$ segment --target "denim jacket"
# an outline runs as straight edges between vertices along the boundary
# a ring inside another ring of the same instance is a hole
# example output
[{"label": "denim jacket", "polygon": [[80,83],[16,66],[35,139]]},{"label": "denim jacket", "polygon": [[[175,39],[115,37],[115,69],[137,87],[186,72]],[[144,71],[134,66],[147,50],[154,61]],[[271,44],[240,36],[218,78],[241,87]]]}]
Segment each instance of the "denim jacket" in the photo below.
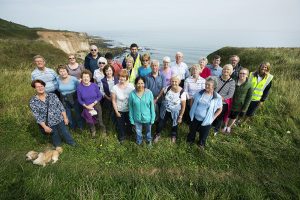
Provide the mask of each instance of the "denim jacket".
[{"label": "denim jacket", "polygon": [[[213,97],[210,103],[210,105],[208,109],[207,114],[203,121],[201,125],[204,126],[206,126],[212,124],[214,116],[214,112],[215,113],[217,109],[222,108],[222,99],[220,95],[218,93],[214,92],[213,95]],[[189,114],[190,114],[191,121],[193,121],[195,114],[195,113],[199,100],[205,91],[206,90],[201,90],[201,91],[195,94],[194,97],[194,101]]]}]

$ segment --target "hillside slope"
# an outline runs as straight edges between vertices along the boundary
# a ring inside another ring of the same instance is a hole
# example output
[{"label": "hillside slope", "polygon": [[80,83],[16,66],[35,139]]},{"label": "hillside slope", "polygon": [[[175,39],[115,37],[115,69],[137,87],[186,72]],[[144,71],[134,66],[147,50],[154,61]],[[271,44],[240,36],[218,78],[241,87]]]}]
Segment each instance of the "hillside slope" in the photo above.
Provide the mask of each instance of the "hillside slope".
[{"label": "hillside slope", "polygon": [[71,53],[76,54],[78,58],[82,60],[89,51],[89,46],[92,44],[96,44],[99,48],[100,53],[104,54],[107,52],[111,52],[115,55],[123,54],[125,48],[109,48],[109,46],[104,39],[97,37],[90,36],[85,33],[74,32],[68,31],[52,30],[41,28],[31,28],[1,19],[0,20],[0,68],[12,69],[27,66],[32,62],[32,57],[35,55],[40,54],[44,56],[50,66],[56,66],[59,64],[63,64],[67,62],[67,54]]}]

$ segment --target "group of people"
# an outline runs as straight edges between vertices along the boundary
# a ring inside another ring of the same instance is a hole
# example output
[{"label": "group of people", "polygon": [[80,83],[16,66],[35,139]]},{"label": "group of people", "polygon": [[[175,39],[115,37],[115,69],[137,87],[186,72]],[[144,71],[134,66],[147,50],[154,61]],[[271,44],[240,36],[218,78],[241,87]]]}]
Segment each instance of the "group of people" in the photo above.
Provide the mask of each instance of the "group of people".
[{"label": "group of people", "polygon": [[[174,144],[178,136],[178,127],[183,121],[189,125],[189,132],[186,139],[189,144],[194,144],[198,131],[199,135],[198,147],[204,147],[211,128],[213,127],[215,136],[220,132],[229,134],[238,117],[244,121],[253,116],[256,110],[267,98],[272,82],[273,77],[270,73],[270,63],[266,62],[262,63],[256,71],[249,73],[248,69],[241,66],[237,55],[231,55],[230,63],[220,67],[221,57],[215,54],[211,65],[206,58],[200,58],[198,64],[193,64],[190,68],[183,61],[183,55],[180,51],[176,53],[174,63],[168,56],[164,57],[161,68],[159,60],[151,59],[148,53],[142,55],[138,53],[138,46],[134,43],[130,48],[130,53],[126,55],[122,63],[114,60],[112,53],[106,53],[104,57],[99,53],[97,46],[91,45],[89,54],[85,57],[84,66],[78,64],[74,53],[68,56],[69,61],[67,65],[59,65],[56,71],[47,67],[44,57],[38,55],[33,58],[36,67],[31,76],[32,81],[31,85],[37,93],[30,99],[30,107],[42,133],[47,135],[51,135],[54,146],[61,146],[61,136],[70,145],[77,146],[66,126],[68,125],[72,129],[82,130],[85,122],[89,127],[92,138],[96,136],[96,124],[105,136],[107,132],[106,126],[108,122],[103,122],[102,109],[108,114],[116,129],[119,142],[123,143],[126,137],[136,133],[136,143],[139,145],[143,143],[143,128],[145,129],[146,143],[151,146],[152,142],[157,143],[160,139],[162,131],[166,128],[166,122],[171,121],[170,139]],[[156,122],[156,128],[154,132],[154,138],[152,138],[152,126]]]}]

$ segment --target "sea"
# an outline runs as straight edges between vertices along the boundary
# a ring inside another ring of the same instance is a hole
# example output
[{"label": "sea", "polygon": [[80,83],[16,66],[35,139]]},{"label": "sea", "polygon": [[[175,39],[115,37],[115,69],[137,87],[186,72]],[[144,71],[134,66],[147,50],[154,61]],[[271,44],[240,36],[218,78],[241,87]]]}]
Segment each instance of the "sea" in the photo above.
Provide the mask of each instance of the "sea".
[{"label": "sea", "polygon": [[[211,53],[223,47],[229,46],[232,47],[300,47],[300,31],[260,31],[216,30],[196,30],[164,31],[149,31],[141,30],[139,31],[98,31],[90,32],[89,35],[99,36],[107,40],[111,46],[129,47],[131,43],[136,43],[140,48],[141,53],[145,52],[150,53],[152,59],[162,60],[164,56],[169,56],[173,62],[174,61],[176,52],[181,51],[184,55],[184,62],[190,65],[197,63],[200,57],[205,57]],[[121,59],[125,56],[122,55],[116,59]]]}]

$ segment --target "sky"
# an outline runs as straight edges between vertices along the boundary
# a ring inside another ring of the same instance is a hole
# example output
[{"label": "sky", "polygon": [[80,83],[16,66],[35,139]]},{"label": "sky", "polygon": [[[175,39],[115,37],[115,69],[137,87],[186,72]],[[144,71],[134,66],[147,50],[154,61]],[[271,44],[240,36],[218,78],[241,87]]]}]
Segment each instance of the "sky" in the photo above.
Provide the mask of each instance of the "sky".
[{"label": "sky", "polygon": [[42,27],[52,29],[56,29],[85,32],[132,30],[189,30],[218,31],[222,30],[265,31],[275,31],[300,32],[300,0],[174,0],[170,1],[160,0],[141,1],[139,0],[70,0],[53,0],[49,1],[33,0],[0,0],[0,18],[31,27]]}]

